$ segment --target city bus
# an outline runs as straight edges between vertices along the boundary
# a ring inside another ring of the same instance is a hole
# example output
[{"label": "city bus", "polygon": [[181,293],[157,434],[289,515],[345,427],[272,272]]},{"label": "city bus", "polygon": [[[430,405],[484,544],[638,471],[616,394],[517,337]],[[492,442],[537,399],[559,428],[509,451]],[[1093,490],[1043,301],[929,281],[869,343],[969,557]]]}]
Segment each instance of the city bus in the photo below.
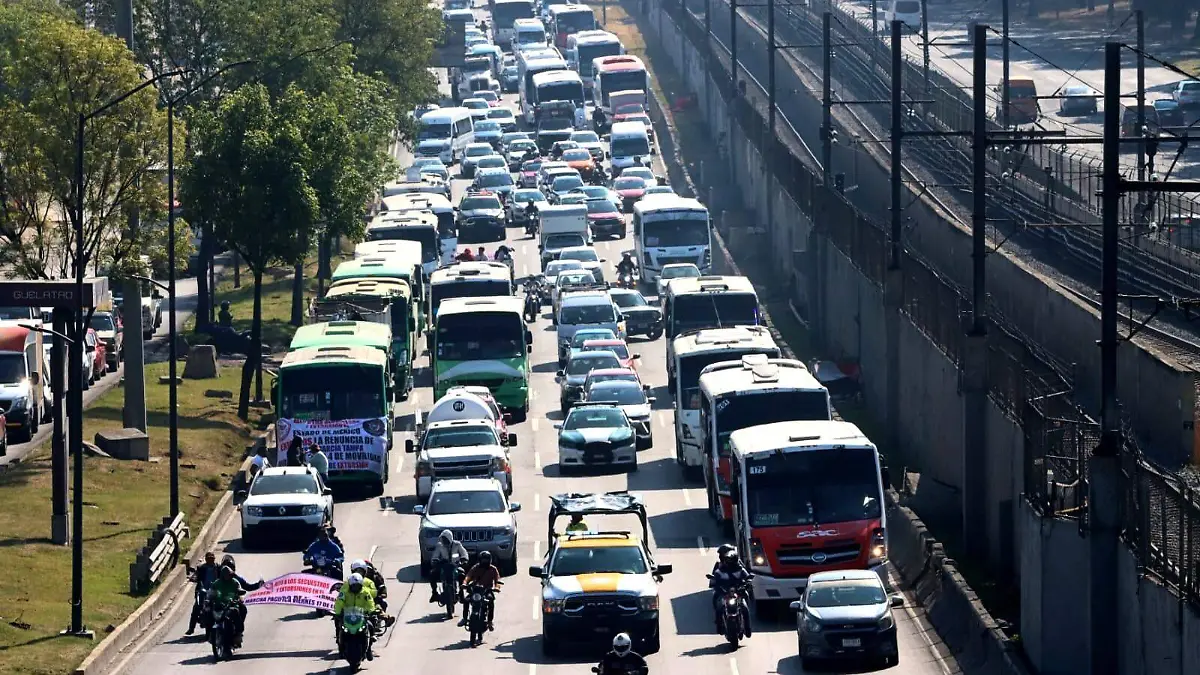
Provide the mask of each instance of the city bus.
[{"label": "city bus", "polygon": [[514,22],[520,19],[532,19],[535,15],[533,0],[493,0],[491,4],[493,43],[502,47],[511,44],[514,33]]},{"label": "city bus", "polygon": [[694,263],[704,275],[711,271],[711,226],[708,209],[700,202],[692,198],[664,194],[641,200],[635,204],[632,221],[635,253],[642,281],[648,283],[655,283],[664,265],[674,263]]},{"label": "city bus", "polygon": [[389,369],[394,387],[398,394],[405,379],[398,375],[395,358],[391,328],[388,323],[368,321],[364,315],[361,320],[338,320],[308,324],[297,328],[289,347],[289,351],[296,351],[300,349],[325,346],[360,346],[378,349],[388,357]]},{"label": "city bus", "polygon": [[331,483],[367,483],[380,495],[388,478],[388,457],[394,430],[393,386],[387,356],[378,349],[361,346],[337,346],[328,345],[303,348],[287,353],[279,369],[272,392],[276,409],[277,463],[285,466],[287,449],[295,437],[299,437],[306,448],[318,444],[329,458]]},{"label": "city bus", "polygon": [[699,381],[700,399],[700,443],[703,453],[703,470],[710,513],[719,524],[730,525],[732,503],[730,493],[729,438],[733,432],[748,427],[792,420],[834,420],[829,393],[801,361],[786,359],[772,359],[760,353],[709,365],[702,370]]},{"label": "city bus", "polygon": [[700,416],[701,401],[699,383],[702,371],[712,364],[735,360],[749,354],[764,354],[771,358],[781,358],[781,350],[764,326],[711,329],[687,333],[668,341],[667,351],[668,385],[674,396],[676,439],[676,461],[690,478],[697,479],[701,477],[703,468]]},{"label": "city bus", "polygon": [[310,313],[316,321],[339,321],[353,319],[390,325],[392,366],[398,397],[403,401],[413,387],[412,358],[417,352],[419,337],[425,326],[418,325],[410,287],[407,282],[399,279],[376,278],[345,279],[332,284],[323,298],[314,301]]},{"label": "city bus", "polygon": [[426,322],[426,304],[425,299],[427,292],[421,262],[415,251],[411,250],[405,254],[376,255],[342,262],[332,273],[331,283],[348,280],[379,278],[393,279],[405,281],[411,289],[412,306],[413,314],[419,326]]},{"label": "city bus", "polygon": [[612,113],[609,98],[611,93],[625,91],[640,91],[645,92],[647,99],[644,105],[648,106],[648,97],[650,90],[649,81],[645,65],[641,59],[634,55],[626,54],[593,58],[593,95],[595,106],[611,117]]},{"label": "city bus", "polygon": [[884,500],[885,470],[876,446],[853,424],[839,421],[790,421],[749,427],[733,432],[730,439],[731,492],[735,503],[733,524],[736,546],[754,575],[752,583],[754,601],[792,602],[801,596],[811,573],[866,568],[879,574],[886,588],[891,585],[885,575],[888,557],[887,522]]},{"label": "city bus", "polygon": [[[414,241],[421,244],[422,254],[422,267],[426,278],[443,263],[452,260],[457,244],[457,234],[452,230],[448,233],[444,231],[439,236],[439,222],[437,216],[428,212],[410,212],[402,214],[381,214],[373,218],[368,224],[365,236],[366,241]],[[448,254],[439,257],[439,253]]]},{"label": "city bus", "polygon": [[538,74],[556,71],[568,71],[566,61],[560,57],[542,57],[522,62],[524,65],[519,68],[519,95],[522,113],[528,125],[533,125],[535,121],[536,89],[534,78]]},{"label": "city bus", "polygon": [[561,49],[566,47],[568,36],[583,31],[596,30],[597,24],[593,10],[586,5],[578,4],[558,4],[548,7],[548,29],[553,36],[555,46]]},{"label": "city bus", "polygon": [[564,54],[568,65],[580,75],[585,89],[589,92],[593,90],[594,74],[594,60],[602,57],[617,56],[624,54],[624,49],[618,37],[613,33],[602,30],[590,30],[577,33],[569,37]]},{"label": "city bus", "polygon": [[759,325],[761,317],[756,291],[748,278],[740,276],[702,276],[671,279],[667,285],[663,300],[664,327],[667,338],[671,339],[685,332],[714,328]]},{"label": "city bus", "polygon": [[512,415],[514,422],[525,421],[529,407],[530,356],[533,336],[526,326],[523,316],[524,301],[509,295],[492,297],[461,297],[444,299],[439,307],[429,352],[433,362],[435,399],[440,399],[453,386],[483,386],[489,389],[499,405]]},{"label": "city bus", "polygon": [[438,269],[430,278],[430,304],[432,317],[435,321],[441,301],[452,298],[487,297],[511,297],[513,293],[512,273],[510,268],[504,263],[488,261],[466,261],[452,264]]}]

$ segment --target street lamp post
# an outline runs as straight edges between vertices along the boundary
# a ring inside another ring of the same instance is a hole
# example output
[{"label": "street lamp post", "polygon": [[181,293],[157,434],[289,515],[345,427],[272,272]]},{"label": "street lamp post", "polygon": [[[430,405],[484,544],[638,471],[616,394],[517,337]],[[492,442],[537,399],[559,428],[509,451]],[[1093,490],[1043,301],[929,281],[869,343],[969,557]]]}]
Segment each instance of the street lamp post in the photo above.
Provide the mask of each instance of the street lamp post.
[{"label": "street lamp post", "polygon": [[[68,408],[70,451],[74,454],[72,548],[71,622],[64,634],[92,639],[93,633],[83,627],[83,478],[82,419],[83,403],[81,370],[75,367],[68,370]],[[162,73],[145,81],[88,113],[78,115],[77,120],[75,145],[76,157],[75,176],[76,200],[74,217],[76,297],[84,297],[84,278],[87,264],[84,237],[84,227],[86,191],[84,181],[85,134],[87,122],[101,115],[130,97],[161,80],[178,76],[190,71],[181,69]],[[71,322],[68,364],[79,364],[82,360],[83,315],[77,314]]]}]

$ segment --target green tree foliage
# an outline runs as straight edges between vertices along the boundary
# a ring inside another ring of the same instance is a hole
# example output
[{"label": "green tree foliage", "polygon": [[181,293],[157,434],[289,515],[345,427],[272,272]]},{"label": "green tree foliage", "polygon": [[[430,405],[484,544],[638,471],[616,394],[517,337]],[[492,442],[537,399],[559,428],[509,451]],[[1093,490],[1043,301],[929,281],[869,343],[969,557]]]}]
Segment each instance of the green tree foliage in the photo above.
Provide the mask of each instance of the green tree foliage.
[{"label": "green tree foliage", "polygon": [[262,399],[261,366],[261,293],[263,273],[274,264],[292,265],[303,259],[309,249],[320,209],[316,191],[311,187],[308,167],[312,165],[312,155],[304,137],[313,103],[301,90],[291,88],[274,102],[266,86],[245,85],[225,98],[214,113],[201,112],[195,115],[192,132],[193,161],[181,177],[180,186],[186,215],[212,224],[215,235],[239,254],[254,278],[255,290],[251,351],[243,372],[239,413],[244,419],[248,414],[250,386],[255,372],[259,372],[257,398]]},{"label": "green tree foliage", "polygon": [[[75,267],[76,195],[76,127],[79,114],[88,114],[141,83],[141,68],[122,42],[82,27],[62,10],[39,2],[0,3],[0,202],[0,262],[12,265],[18,274],[32,278],[70,277]],[[123,236],[129,211],[136,208],[149,220],[165,213],[165,187],[158,172],[165,163],[166,116],[157,108],[154,89],[146,89],[89,121],[86,125],[83,230],[85,268],[92,261],[106,269],[141,255],[146,242]]]}]

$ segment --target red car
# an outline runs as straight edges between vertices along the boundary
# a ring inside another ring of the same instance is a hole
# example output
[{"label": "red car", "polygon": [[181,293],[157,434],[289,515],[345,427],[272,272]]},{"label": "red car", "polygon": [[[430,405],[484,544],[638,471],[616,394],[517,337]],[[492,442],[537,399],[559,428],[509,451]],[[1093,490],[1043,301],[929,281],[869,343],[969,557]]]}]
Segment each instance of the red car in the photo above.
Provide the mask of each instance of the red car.
[{"label": "red car", "polygon": [[638,200],[644,195],[647,185],[646,181],[640,177],[630,176],[620,176],[614,182],[612,188],[622,199],[622,205],[625,211],[631,211],[634,204]]},{"label": "red car", "polygon": [[589,340],[583,343],[580,351],[610,351],[616,354],[623,368],[637,372],[636,362],[640,358],[640,354],[635,353],[631,354],[625,341],[618,339],[602,339],[600,340]]},{"label": "red car", "polygon": [[595,237],[608,236],[619,238],[624,238],[626,234],[626,224],[616,204],[608,199],[591,199],[586,202],[588,222]]},{"label": "red car", "polygon": [[0,457],[6,456],[7,452],[8,446],[6,417],[2,411],[0,411]]},{"label": "red car", "polygon": [[98,338],[96,331],[89,327],[85,340],[85,349],[91,364],[91,369],[86,382],[95,382],[102,378],[107,372],[107,348],[104,342]]},{"label": "red car", "polygon": [[[603,368],[593,370],[589,373],[584,382],[583,391],[588,391],[592,385],[598,382],[613,381],[628,381],[641,383],[640,377],[636,371],[628,368]],[[648,386],[643,384],[643,389],[649,390]]]}]

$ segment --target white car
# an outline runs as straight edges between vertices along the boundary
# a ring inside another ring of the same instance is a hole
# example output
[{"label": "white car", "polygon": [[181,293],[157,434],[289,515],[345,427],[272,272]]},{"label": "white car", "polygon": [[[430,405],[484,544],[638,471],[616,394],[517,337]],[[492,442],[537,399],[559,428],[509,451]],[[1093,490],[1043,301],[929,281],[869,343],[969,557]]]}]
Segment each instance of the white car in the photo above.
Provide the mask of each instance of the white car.
[{"label": "white car", "polygon": [[253,480],[240,507],[242,545],[248,548],[257,536],[287,533],[299,534],[305,543],[314,539],[320,528],[333,522],[334,502],[332,490],[325,485],[316,471],[310,467],[269,467],[258,474]]},{"label": "white car", "polygon": [[670,280],[675,278],[696,277],[702,276],[700,271],[696,265],[692,263],[671,263],[664,266],[656,283],[658,293],[660,302],[664,300],[667,285]]},{"label": "white car", "polygon": [[473,97],[471,98],[465,98],[462,102],[461,107],[466,108],[473,119],[477,121],[487,119],[488,113],[491,107],[485,99]]},{"label": "white car", "polygon": [[483,551],[489,551],[503,575],[515,574],[518,562],[518,528],[514,514],[520,511],[521,505],[516,502],[509,502],[502,485],[493,479],[442,479],[435,483],[427,503],[413,507],[414,513],[421,516],[419,533],[420,567],[423,577],[431,573],[431,558],[441,532],[449,529],[472,557]]},{"label": "white car", "polygon": [[506,494],[511,494],[513,487],[511,468],[507,448],[516,445],[517,435],[510,432],[503,444],[494,421],[483,419],[457,420],[430,423],[422,433],[418,443],[411,438],[406,440],[405,452],[417,455],[415,470],[416,495],[419,501],[427,500],[438,478],[494,478],[502,484]]},{"label": "white car", "polygon": [[449,170],[438,157],[419,157],[414,159],[413,163],[406,169],[405,178],[407,182],[420,182],[423,175],[436,175],[445,181],[449,181]]}]

